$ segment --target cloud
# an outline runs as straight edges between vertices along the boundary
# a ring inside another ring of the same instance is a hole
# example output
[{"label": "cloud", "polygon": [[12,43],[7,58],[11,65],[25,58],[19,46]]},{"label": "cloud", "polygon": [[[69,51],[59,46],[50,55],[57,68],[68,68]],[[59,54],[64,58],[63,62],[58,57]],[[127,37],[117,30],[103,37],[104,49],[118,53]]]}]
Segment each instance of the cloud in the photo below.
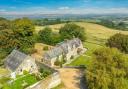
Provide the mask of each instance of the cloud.
[{"label": "cloud", "polygon": [[8,8],[15,9],[17,8],[15,6],[11,6]]},{"label": "cloud", "polygon": [[62,10],[66,10],[70,9],[70,8],[66,6],[67,7],[60,7],[57,9]]},{"label": "cloud", "polygon": [[0,12],[5,12],[7,10],[3,9],[0,9]]}]

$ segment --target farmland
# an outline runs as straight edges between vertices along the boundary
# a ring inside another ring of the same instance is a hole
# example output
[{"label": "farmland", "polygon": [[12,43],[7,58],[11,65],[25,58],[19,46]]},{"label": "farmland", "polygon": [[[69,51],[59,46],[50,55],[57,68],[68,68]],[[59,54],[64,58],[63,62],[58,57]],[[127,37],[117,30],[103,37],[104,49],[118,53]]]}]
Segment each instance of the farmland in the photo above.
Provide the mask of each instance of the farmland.
[{"label": "farmland", "polygon": [[[86,34],[85,35],[87,36],[87,40],[83,43],[85,48],[86,48],[88,49],[86,53],[85,54],[85,55],[79,57],[69,65],[74,65],[72,66],[77,65],[77,66],[80,65],[85,65],[83,64],[87,65],[86,64],[88,65],[90,63],[89,60],[90,58],[91,60],[92,52],[96,49],[104,46],[107,39],[111,36],[117,33],[128,34],[128,31],[121,31],[109,28],[96,24],[92,23],[80,22],[73,22],[76,24],[82,27],[86,30]],[[64,25],[65,24],[58,24],[54,25],[50,25],[48,26],[52,28],[54,32],[58,32],[58,29]],[[44,26],[37,26],[36,28],[36,32],[38,32],[44,28]],[[89,56],[91,57],[88,57]]]}]

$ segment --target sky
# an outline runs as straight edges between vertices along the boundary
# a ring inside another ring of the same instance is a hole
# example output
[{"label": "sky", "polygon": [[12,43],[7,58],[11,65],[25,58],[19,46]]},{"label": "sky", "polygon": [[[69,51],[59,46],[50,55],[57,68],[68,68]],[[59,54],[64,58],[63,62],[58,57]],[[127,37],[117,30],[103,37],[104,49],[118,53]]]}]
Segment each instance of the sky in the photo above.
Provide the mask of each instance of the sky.
[{"label": "sky", "polygon": [[13,15],[11,14],[20,15],[25,15],[42,14],[110,14],[117,13],[128,14],[128,0],[0,0],[0,15]]}]

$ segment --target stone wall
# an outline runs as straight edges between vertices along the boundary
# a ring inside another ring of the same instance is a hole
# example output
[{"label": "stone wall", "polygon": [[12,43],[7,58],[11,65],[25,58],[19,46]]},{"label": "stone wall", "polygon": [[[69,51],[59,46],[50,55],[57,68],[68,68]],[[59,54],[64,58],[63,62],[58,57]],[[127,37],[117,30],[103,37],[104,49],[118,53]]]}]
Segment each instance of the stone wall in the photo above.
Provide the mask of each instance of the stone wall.
[{"label": "stone wall", "polygon": [[55,72],[55,73],[49,76],[43,80],[40,81],[33,85],[26,88],[27,89],[49,89],[53,88],[57,86],[61,83],[61,80],[59,75],[58,72]]},{"label": "stone wall", "polygon": [[38,66],[48,69],[52,71],[52,74],[47,77],[44,79],[31,86],[30,86],[25,89],[50,89],[57,86],[61,83],[61,79],[59,73],[59,72],[52,68],[44,64],[38,62],[38,64],[37,62]]}]

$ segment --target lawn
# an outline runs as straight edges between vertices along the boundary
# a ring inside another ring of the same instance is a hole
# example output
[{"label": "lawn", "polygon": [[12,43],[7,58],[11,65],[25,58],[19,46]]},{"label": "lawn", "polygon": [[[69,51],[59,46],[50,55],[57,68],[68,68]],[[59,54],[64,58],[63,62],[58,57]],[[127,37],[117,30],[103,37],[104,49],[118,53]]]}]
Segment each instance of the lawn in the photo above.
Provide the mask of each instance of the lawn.
[{"label": "lawn", "polygon": [[92,59],[92,55],[95,50],[101,47],[103,47],[103,46],[96,44],[88,42],[84,42],[84,47],[88,49],[84,54],[77,58],[72,62],[68,65],[71,66],[78,66],[83,65],[87,66],[91,63]]},{"label": "lawn", "polygon": [[90,56],[82,55],[81,56],[75,59],[72,63],[68,64],[68,66],[78,66],[83,65],[88,66],[91,62],[91,57]]},{"label": "lawn", "polygon": [[99,45],[95,43],[88,42],[84,42],[83,44],[86,49],[87,47],[87,50],[85,54],[89,56],[92,56],[93,52],[97,49],[104,46],[100,45]]},{"label": "lawn", "polygon": [[35,76],[36,75],[31,74],[27,74],[27,75],[20,77],[17,79],[13,81],[11,85],[5,85],[3,89],[23,89],[37,82],[38,81]]}]

